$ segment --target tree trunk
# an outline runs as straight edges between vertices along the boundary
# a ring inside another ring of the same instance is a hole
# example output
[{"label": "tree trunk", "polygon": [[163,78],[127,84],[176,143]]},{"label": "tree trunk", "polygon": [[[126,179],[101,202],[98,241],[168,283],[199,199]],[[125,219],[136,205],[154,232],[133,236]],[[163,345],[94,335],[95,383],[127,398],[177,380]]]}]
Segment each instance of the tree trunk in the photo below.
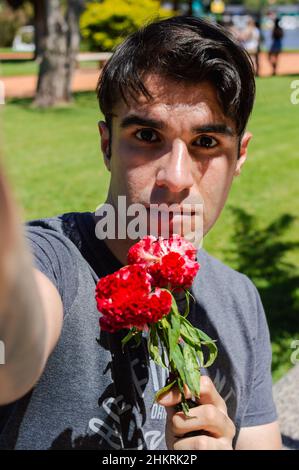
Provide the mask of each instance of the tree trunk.
[{"label": "tree trunk", "polygon": [[76,65],[76,58],[79,51],[80,43],[80,33],[79,22],[80,16],[83,10],[84,4],[83,0],[68,0],[68,7],[66,15],[66,21],[68,25],[67,44],[68,67],[66,71],[66,87],[68,88],[67,93],[71,100],[72,92],[72,79],[75,71]]},{"label": "tree trunk", "polygon": [[192,16],[193,14],[193,0],[188,0],[188,16]]},{"label": "tree trunk", "polygon": [[73,72],[75,67],[76,55],[78,51],[80,41],[79,26],[79,19],[83,4],[82,0],[68,0],[66,12],[64,13],[61,0],[43,0],[45,3],[45,36],[43,41],[44,47],[42,47],[42,58],[40,66],[39,73],[36,96],[34,104],[39,107],[49,107],[70,102],[72,98],[71,89]]},{"label": "tree trunk", "polygon": [[33,0],[34,10],[34,16],[35,38],[35,60],[41,62],[43,54],[45,47],[46,32],[47,28],[46,16],[47,12],[46,7],[46,0]]}]

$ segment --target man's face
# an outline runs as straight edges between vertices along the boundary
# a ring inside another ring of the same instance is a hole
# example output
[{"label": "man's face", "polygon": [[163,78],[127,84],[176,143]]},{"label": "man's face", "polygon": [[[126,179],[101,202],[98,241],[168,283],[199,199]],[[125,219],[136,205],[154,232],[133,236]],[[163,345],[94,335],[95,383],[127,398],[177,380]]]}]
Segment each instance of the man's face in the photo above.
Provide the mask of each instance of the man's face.
[{"label": "man's face", "polygon": [[[251,135],[247,132],[240,143],[240,139],[236,134],[234,122],[224,115],[217,100],[216,92],[212,85],[206,82],[194,85],[176,83],[162,77],[150,75],[144,83],[154,98],[149,102],[142,96],[137,103],[133,102],[128,105],[121,101],[113,111],[111,155],[110,159],[105,158],[105,163],[111,174],[110,188],[107,201],[117,206],[118,196],[127,196],[127,204],[140,203],[148,207],[152,204],[177,204],[182,208],[189,207],[187,217],[193,218],[197,215],[189,208],[203,204],[203,233],[207,233],[218,218],[227,198],[234,175],[238,175],[246,157],[246,151]],[[108,153],[109,132],[102,122],[100,127],[103,153]],[[237,158],[240,144],[240,158]]]}]

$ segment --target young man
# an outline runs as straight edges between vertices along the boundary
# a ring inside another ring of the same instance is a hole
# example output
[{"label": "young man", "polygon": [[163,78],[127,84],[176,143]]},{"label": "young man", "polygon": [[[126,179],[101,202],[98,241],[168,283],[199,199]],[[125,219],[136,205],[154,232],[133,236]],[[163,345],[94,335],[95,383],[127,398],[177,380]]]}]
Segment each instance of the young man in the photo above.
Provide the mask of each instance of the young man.
[{"label": "young man", "polygon": [[[99,240],[96,235],[97,216],[91,213],[72,213],[28,223],[27,233],[35,261],[34,272],[25,258],[23,265],[24,277],[5,291],[15,294],[7,297],[0,318],[0,334],[6,346],[6,365],[0,367],[0,403],[10,405],[2,408],[2,429],[0,447],[22,449],[88,448],[103,449],[137,448],[162,449],[280,449],[281,442],[272,395],[271,372],[271,351],[266,320],[257,290],[246,276],[234,271],[199,249],[198,258],[201,268],[192,288],[195,300],[189,319],[218,341],[219,355],[213,366],[203,373],[199,404],[189,412],[197,419],[188,419],[174,409],[181,396],[175,389],[157,403],[153,403],[155,392],[164,385],[167,377],[150,361],[144,343],[137,348],[130,344],[122,354],[120,343],[123,333],[98,332],[98,314],[94,298],[95,286],[99,278],[120,268],[126,261],[127,250],[135,241],[128,238]],[[116,51],[104,70],[99,83],[98,96],[105,119],[99,126],[105,163],[111,177],[107,200],[118,214],[118,196],[126,196],[127,207],[137,202],[149,210],[153,204],[179,205],[182,209],[203,204],[203,233],[207,233],[215,223],[225,203],[234,177],[239,174],[247,156],[247,147],[252,135],[244,130],[253,105],[255,89],[253,69],[247,55],[222,29],[198,19],[178,17],[149,25],[126,40]],[[196,212],[190,209],[187,217],[194,223]]]}]

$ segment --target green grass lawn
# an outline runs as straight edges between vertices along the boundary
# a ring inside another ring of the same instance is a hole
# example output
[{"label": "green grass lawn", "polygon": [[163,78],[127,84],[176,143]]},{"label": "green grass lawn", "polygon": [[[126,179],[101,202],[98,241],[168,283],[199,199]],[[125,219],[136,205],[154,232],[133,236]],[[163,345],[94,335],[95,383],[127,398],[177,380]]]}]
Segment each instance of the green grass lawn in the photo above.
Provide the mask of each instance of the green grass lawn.
[{"label": "green grass lawn", "polygon": [[19,76],[33,75],[37,74],[38,70],[38,65],[35,61],[29,60],[20,60],[16,61],[0,61],[0,77]]},{"label": "green grass lawn", "polygon": [[[299,77],[278,77],[258,80],[257,100],[254,113],[248,127],[254,136],[250,144],[249,158],[240,177],[235,180],[227,205],[216,225],[205,240],[204,247],[212,254],[250,276],[259,288],[268,317],[273,345],[273,367],[274,379],[278,378],[292,365],[290,359],[292,353],[291,342],[299,337],[299,251],[295,244],[299,242],[299,163],[298,159],[299,139],[298,124],[299,106],[290,103],[291,81]],[[29,219],[53,215],[69,211],[93,210],[104,200],[108,185],[109,176],[104,167],[99,147],[97,123],[100,116],[94,93],[77,94],[74,104],[68,108],[42,111],[30,108],[28,101],[11,101],[3,109],[4,133],[4,148],[6,162],[18,199],[24,208],[24,218]]]},{"label": "green grass lawn", "polygon": [[103,201],[108,181],[108,176],[104,170],[99,149],[97,122],[100,117],[94,93],[77,95],[74,105],[66,108],[44,111],[40,111],[30,108],[28,100],[10,102],[3,111],[5,150],[7,165],[25,211],[26,219],[60,213],[64,211],[93,209],[97,203]]}]

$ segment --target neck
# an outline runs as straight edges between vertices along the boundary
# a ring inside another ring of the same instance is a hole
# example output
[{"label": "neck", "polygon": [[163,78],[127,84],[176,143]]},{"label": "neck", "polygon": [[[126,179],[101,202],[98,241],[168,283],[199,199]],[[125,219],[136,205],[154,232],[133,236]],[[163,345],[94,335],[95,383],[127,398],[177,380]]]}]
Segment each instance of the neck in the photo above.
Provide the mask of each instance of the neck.
[{"label": "neck", "polygon": [[123,265],[127,265],[127,254],[129,249],[132,245],[133,244],[131,240],[111,239],[107,238],[103,240],[109,249],[113,254]]},{"label": "neck", "polygon": [[[129,249],[132,245],[138,241],[138,240],[125,239],[119,238],[110,238],[108,237],[103,239],[106,245],[115,257],[121,264],[126,265],[127,265],[127,254]],[[96,225],[101,219],[101,217],[96,215],[97,214],[93,213],[93,217],[95,224]],[[116,233],[118,233],[117,230],[117,226],[116,229]]]}]

